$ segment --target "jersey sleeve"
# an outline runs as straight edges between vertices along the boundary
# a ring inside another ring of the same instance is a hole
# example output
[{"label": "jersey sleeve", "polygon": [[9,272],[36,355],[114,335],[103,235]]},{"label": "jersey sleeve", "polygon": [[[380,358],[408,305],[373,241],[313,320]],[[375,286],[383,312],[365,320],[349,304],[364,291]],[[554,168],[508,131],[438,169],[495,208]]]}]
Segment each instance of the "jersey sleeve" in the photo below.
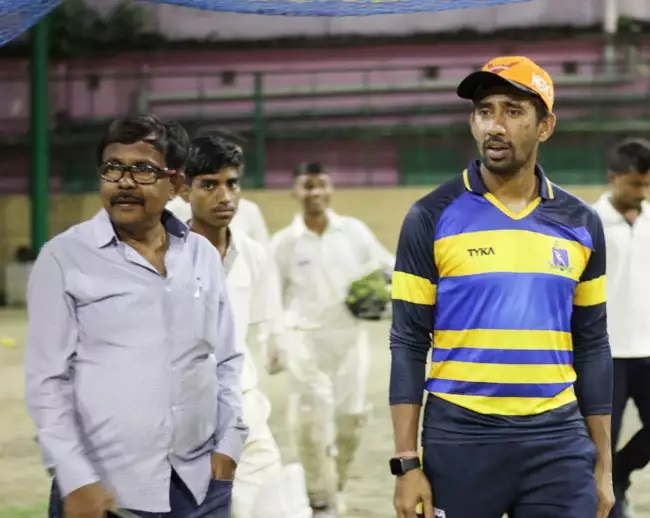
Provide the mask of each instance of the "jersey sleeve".
[{"label": "jersey sleeve", "polygon": [[392,324],[390,334],[391,363],[389,404],[421,404],[423,397],[427,354],[431,346],[438,276],[433,253],[434,224],[430,214],[421,205],[417,204],[411,208],[405,219],[400,233],[392,282]]},{"label": "jersey sleeve", "polygon": [[572,319],[572,334],[574,353],[574,366],[577,376],[575,386],[577,398],[583,415],[606,415],[611,413],[612,385],[612,362],[607,329],[606,290],[606,253],[604,231],[599,217],[592,211],[589,225],[593,246],[593,250],[575,291]]}]

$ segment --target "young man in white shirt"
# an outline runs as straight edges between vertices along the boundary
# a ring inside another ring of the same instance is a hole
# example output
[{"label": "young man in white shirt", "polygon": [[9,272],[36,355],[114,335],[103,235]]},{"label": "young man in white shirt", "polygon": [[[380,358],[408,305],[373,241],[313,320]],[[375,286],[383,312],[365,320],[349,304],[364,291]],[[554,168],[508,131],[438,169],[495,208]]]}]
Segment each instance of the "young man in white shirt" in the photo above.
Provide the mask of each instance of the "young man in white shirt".
[{"label": "young man in white shirt", "polygon": [[352,460],[359,445],[362,429],[367,419],[366,387],[370,360],[366,331],[345,305],[345,298],[352,282],[377,269],[392,271],[395,258],[379,242],[367,226],[357,219],[336,214],[329,206],[333,186],[331,177],[320,163],[308,163],[299,165],[295,172],[294,195],[303,209],[290,224],[272,237],[271,246],[279,272],[285,310],[285,322],[289,330],[290,354],[287,361],[291,377],[298,453],[307,475],[307,486],[312,508],[323,516],[336,516],[336,508],[343,512],[343,492]]},{"label": "young man in white shirt", "polygon": [[[254,202],[244,198],[240,198],[238,207],[234,217],[228,227],[242,232],[268,249],[270,242],[270,237],[267,225],[261,210],[259,206]],[[166,208],[183,221],[187,221],[191,216],[191,207],[189,202],[187,185],[180,190],[175,198],[168,203]],[[237,134],[221,128],[215,128],[198,133],[197,137],[211,136],[216,137],[220,137],[234,144],[243,155],[243,146],[246,141],[244,138]]]},{"label": "young man in white shirt", "polygon": [[639,139],[625,139],[613,147],[608,158],[609,190],[593,205],[602,220],[606,239],[607,257],[608,329],[614,365],[614,387],[612,417],[612,449],[616,451],[624,411],[629,398],[635,402],[643,426],[626,445],[615,454],[613,475],[617,502],[609,518],[623,518],[631,516],[625,495],[629,485],[632,472],[642,468],[650,461],[650,320],[647,308],[647,297],[650,292],[650,269],[647,264],[650,253],[650,204],[645,200],[650,190],[650,141]]},{"label": "young man in white shirt", "polygon": [[278,346],[282,329],[280,296],[270,257],[265,248],[242,232],[233,230],[230,226],[240,201],[240,182],[245,158],[240,147],[219,137],[203,136],[192,141],[185,171],[188,182],[188,197],[192,210],[190,228],[208,239],[218,251],[222,259],[235,322],[235,335],[244,353],[244,368],[242,381],[244,417],[250,431],[238,466],[233,489],[233,515],[237,518],[302,518],[311,516],[304,488],[303,471],[283,470],[278,446],[268,426],[271,405],[266,396],[259,390],[256,366],[248,344],[254,333],[250,326],[257,324],[258,338],[269,339],[266,349],[271,365],[280,362]]}]

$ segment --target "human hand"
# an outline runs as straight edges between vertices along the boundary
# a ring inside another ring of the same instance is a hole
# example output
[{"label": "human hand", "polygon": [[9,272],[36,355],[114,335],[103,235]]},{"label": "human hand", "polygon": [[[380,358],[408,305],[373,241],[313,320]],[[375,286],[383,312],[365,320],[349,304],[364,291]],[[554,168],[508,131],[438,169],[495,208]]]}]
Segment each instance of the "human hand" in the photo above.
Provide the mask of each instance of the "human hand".
[{"label": "human hand", "polygon": [[413,469],[396,478],[394,498],[394,504],[397,518],[417,518],[416,509],[418,504],[422,504],[423,518],[434,518],[433,497],[430,484],[422,469]]},{"label": "human hand", "polygon": [[93,483],[81,487],[68,494],[64,499],[64,518],[105,518],[106,511],[112,507],[114,503],[114,497],[99,483]]},{"label": "human hand", "polygon": [[287,369],[287,365],[288,361],[287,356],[286,349],[280,345],[278,337],[272,335],[269,339],[266,345],[266,369],[269,375],[273,375],[277,374]]},{"label": "human hand", "polygon": [[219,480],[233,481],[234,479],[236,467],[236,462],[230,457],[224,454],[218,453],[212,453],[211,460],[212,478]]},{"label": "human hand", "polygon": [[612,478],[612,474],[611,467],[606,466],[598,462],[597,461],[594,474],[596,483],[598,498],[598,508],[596,518],[607,518],[615,503],[615,499]]}]

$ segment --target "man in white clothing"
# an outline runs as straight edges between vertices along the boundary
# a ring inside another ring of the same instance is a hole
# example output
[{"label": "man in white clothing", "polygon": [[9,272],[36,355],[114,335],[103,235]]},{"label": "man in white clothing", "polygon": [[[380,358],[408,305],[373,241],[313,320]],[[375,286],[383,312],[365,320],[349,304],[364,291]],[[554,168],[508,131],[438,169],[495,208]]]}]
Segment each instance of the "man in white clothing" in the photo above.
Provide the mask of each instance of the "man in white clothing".
[{"label": "man in white clothing", "polygon": [[350,466],[359,444],[362,430],[367,418],[366,386],[370,360],[366,332],[345,305],[345,298],[352,282],[377,269],[392,271],[395,259],[379,242],[366,225],[357,219],[339,215],[329,209],[332,181],[324,167],[317,163],[300,164],[295,173],[295,196],[302,206],[302,211],[291,224],[273,236],[271,245],[280,277],[291,354],[288,359],[296,421],[294,426],[299,457],[306,471],[308,492],[313,509],[325,516],[335,516],[336,508],[343,512],[341,501]]},{"label": "man in white clothing", "polygon": [[616,504],[609,518],[624,518],[632,515],[626,497],[632,472],[642,468],[650,461],[650,321],[647,308],[647,295],[650,291],[650,269],[647,264],[650,253],[650,205],[645,200],[650,188],[650,141],[639,139],[625,139],[613,147],[608,158],[609,191],[602,196],[594,206],[602,220],[606,239],[607,257],[608,329],[614,365],[614,387],[612,417],[612,449],[616,451],[624,411],[629,398],[635,402],[643,426],[624,447],[615,453],[613,474],[616,496]]},{"label": "man in white clothing", "polygon": [[[278,348],[281,332],[281,304],[279,290],[272,272],[270,256],[264,247],[243,233],[230,227],[240,201],[240,180],[244,163],[241,148],[221,138],[206,136],[196,138],[192,141],[185,171],[189,186],[188,197],[192,209],[190,228],[205,237],[215,246],[223,260],[227,284],[235,321],[235,334],[244,353],[243,390],[244,420],[249,427],[250,432],[239,463],[233,490],[233,513],[236,518],[259,518],[263,517],[302,518],[311,516],[304,488],[304,475],[289,481],[283,473],[279,449],[268,425],[271,407],[268,399],[258,388],[257,370],[249,348],[250,326],[258,324],[258,337],[269,340],[269,363],[276,364],[280,361]],[[264,489],[275,484],[278,490],[270,491]],[[260,497],[260,491],[264,491],[264,498]],[[278,479],[283,480],[283,484],[277,484]],[[277,500],[270,500],[269,493]]]}]

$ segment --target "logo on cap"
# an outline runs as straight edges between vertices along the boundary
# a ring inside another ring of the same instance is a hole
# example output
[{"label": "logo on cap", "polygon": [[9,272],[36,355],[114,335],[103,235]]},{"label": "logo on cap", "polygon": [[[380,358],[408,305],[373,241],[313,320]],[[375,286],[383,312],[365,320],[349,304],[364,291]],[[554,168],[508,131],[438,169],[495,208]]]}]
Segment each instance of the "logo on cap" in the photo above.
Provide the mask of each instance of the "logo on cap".
[{"label": "logo on cap", "polygon": [[489,63],[486,65],[487,71],[497,74],[504,71],[509,69],[519,63],[517,61],[509,63]]},{"label": "logo on cap", "polygon": [[552,87],[542,76],[534,72],[532,73],[531,84],[534,89],[544,96],[548,98],[552,98],[553,94]]}]

